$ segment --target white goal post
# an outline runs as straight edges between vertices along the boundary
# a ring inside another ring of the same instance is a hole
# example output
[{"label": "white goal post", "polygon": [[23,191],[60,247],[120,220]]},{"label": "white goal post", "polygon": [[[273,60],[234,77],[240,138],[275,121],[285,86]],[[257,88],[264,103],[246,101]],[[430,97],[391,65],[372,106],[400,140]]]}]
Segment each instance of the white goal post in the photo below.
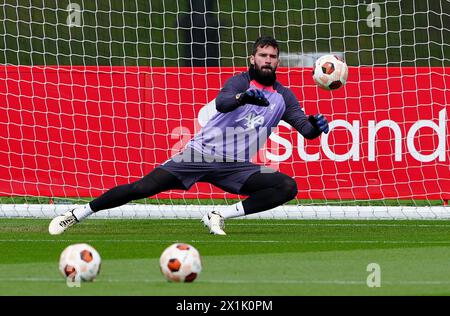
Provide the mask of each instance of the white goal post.
[{"label": "white goal post", "polygon": [[[263,219],[267,220],[274,219],[296,219],[315,220],[313,219],[341,220],[345,219],[350,220],[425,220],[450,219],[450,213],[447,206],[431,206],[427,207],[407,206],[341,206],[319,205],[315,206],[309,205],[304,206],[298,205],[284,205],[271,210],[242,217],[238,219]],[[199,219],[207,212],[211,210],[220,210],[227,206],[223,205],[198,205],[194,204],[178,205],[154,205],[127,204],[123,206],[93,214],[90,218],[106,219],[110,218],[119,219],[125,218],[130,219]],[[33,204],[29,205],[23,204],[2,204],[0,207],[1,217],[11,217],[50,218],[55,216],[55,214],[62,214],[78,206],[77,204],[57,205],[53,205]]]},{"label": "white goal post", "polygon": [[[450,194],[450,140],[449,136],[450,94],[450,30],[448,25],[450,6],[449,1],[396,1],[266,0],[244,1],[222,0],[181,1],[163,0],[102,1],[74,0],[50,1],[4,0],[0,9],[0,217],[51,217],[92,199],[114,186],[138,180],[183,147],[215,112],[215,97],[230,76],[247,69],[254,39],[262,35],[275,36],[280,46],[280,65],[276,78],[295,93],[306,114],[323,113],[330,122],[330,133],[312,141],[306,140],[283,121],[255,160],[292,176],[298,184],[298,196],[293,202],[248,218],[313,219],[449,219],[450,210],[447,205]],[[222,208],[246,197],[228,194],[209,184],[202,183],[187,192],[170,191],[145,200],[95,214],[93,218],[199,218],[206,210]],[[323,54],[334,54],[345,60],[350,68],[347,85],[335,91],[322,90],[314,84],[311,74],[313,62]]]}]

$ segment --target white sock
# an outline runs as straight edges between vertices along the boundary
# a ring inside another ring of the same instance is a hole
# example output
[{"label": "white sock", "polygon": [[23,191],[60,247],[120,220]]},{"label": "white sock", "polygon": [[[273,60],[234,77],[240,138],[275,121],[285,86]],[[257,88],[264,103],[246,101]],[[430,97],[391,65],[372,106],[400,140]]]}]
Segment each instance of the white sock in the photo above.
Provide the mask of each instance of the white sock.
[{"label": "white sock", "polygon": [[80,221],[85,218],[89,216],[94,213],[90,207],[89,203],[84,206],[75,208],[73,211],[73,215],[77,218],[78,221]]},{"label": "white sock", "polygon": [[238,202],[238,203],[231,205],[220,211],[220,214],[225,218],[231,218],[245,215],[244,209],[242,203],[243,202]]}]

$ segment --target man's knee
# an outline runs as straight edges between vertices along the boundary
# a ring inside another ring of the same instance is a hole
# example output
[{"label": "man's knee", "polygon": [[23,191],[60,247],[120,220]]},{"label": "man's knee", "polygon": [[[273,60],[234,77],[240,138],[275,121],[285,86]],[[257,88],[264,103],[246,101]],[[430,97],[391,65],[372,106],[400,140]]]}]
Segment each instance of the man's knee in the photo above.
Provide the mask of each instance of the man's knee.
[{"label": "man's knee", "polygon": [[278,189],[281,191],[283,196],[285,197],[286,201],[289,201],[293,199],[297,196],[298,190],[297,185],[294,179],[289,177],[287,177],[283,179],[283,181],[278,185]]}]

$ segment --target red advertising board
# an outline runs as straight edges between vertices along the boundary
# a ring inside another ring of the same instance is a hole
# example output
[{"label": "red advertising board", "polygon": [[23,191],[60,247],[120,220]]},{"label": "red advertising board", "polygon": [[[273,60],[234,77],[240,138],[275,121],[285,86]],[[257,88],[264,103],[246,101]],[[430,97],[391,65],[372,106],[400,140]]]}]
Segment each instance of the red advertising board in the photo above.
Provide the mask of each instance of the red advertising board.
[{"label": "red advertising board", "polygon": [[[71,67],[45,66],[3,66],[0,70],[0,195],[69,196],[95,197],[111,187],[137,180],[167,159],[199,130],[207,112],[205,105],[213,100],[226,80],[235,73],[246,69],[232,68]],[[330,119],[331,133],[316,140],[306,141],[294,130],[285,124],[280,126],[258,159],[278,168],[296,179],[299,190],[298,198],[343,199],[380,199],[384,198],[447,199],[450,193],[449,138],[450,68],[427,67],[360,67],[351,69],[347,86],[332,92],[317,89],[311,77],[311,69],[293,68],[279,68],[278,81],[292,88],[307,114],[322,113]],[[158,196],[176,198],[211,198],[234,197],[208,184],[198,184],[188,192],[172,191]]]}]

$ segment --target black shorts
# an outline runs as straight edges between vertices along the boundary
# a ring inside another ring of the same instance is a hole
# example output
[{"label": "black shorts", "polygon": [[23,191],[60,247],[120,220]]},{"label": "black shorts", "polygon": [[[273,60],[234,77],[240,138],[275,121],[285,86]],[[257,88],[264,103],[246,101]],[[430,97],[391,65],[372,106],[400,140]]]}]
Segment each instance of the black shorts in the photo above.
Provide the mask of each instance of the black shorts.
[{"label": "black shorts", "polygon": [[243,185],[252,174],[259,173],[271,173],[276,171],[250,162],[217,162],[212,156],[205,156],[191,148],[187,148],[181,153],[176,155],[156,168],[161,168],[169,172],[178,178],[183,184],[187,191],[191,186],[197,182],[205,182],[210,183],[218,187],[227,192],[239,194]]}]

